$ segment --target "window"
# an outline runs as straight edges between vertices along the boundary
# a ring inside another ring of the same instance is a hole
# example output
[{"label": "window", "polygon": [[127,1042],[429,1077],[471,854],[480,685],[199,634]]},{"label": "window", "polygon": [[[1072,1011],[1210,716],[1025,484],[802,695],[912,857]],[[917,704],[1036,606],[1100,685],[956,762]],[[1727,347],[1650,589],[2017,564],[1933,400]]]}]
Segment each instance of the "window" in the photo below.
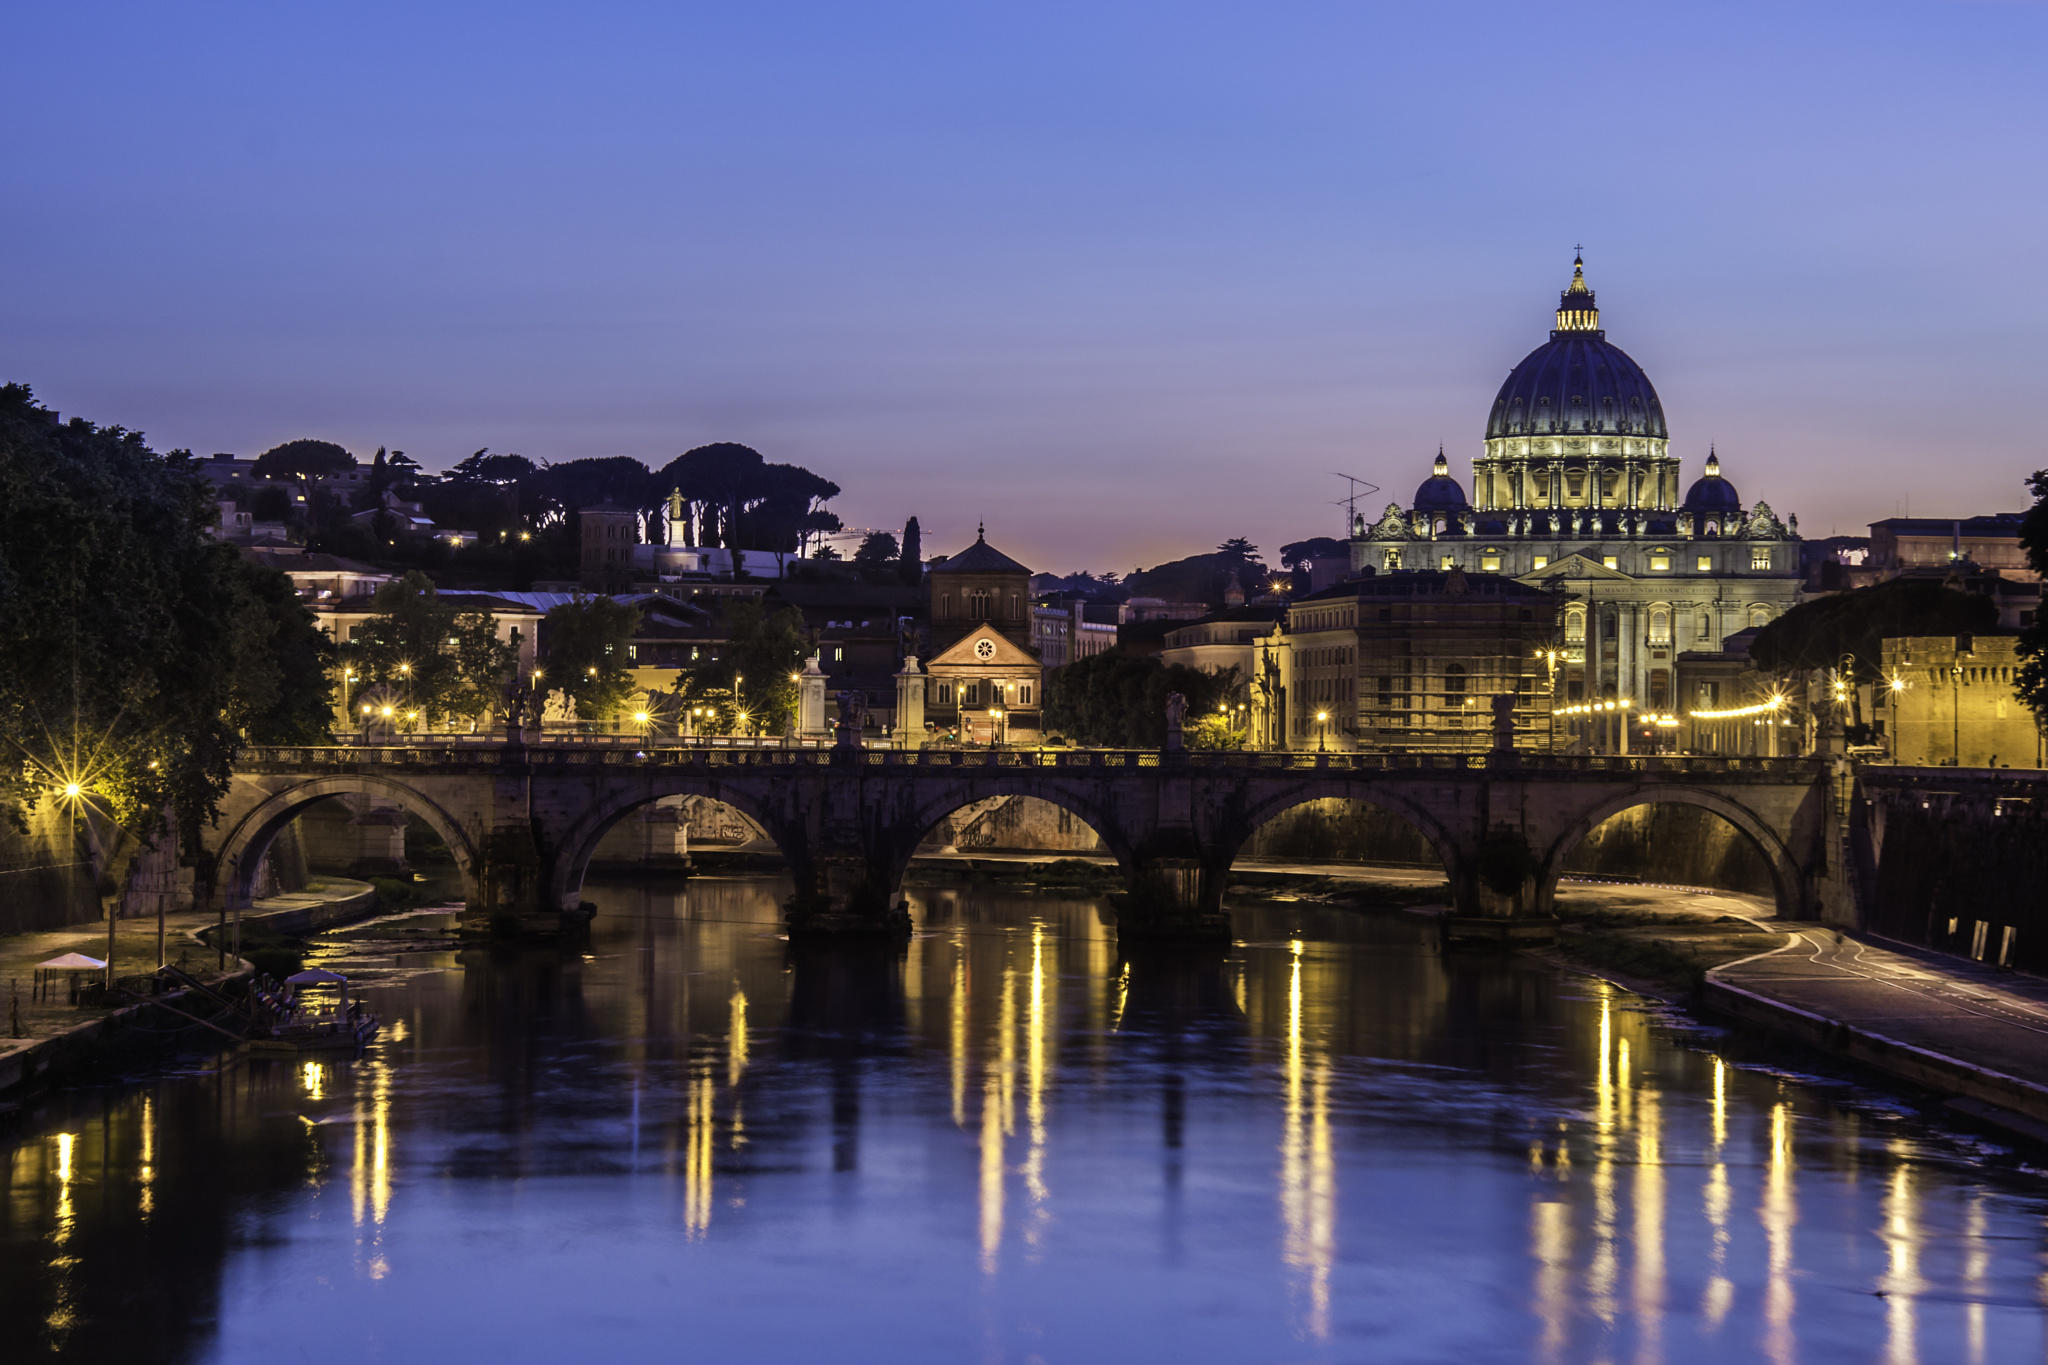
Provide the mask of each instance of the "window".
[{"label": "window", "polygon": [[1031,705],[1031,686],[1027,684],[1019,684],[1017,699],[1018,705]]},{"label": "window", "polygon": [[1772,566],[1772,554],[1770,548],[1766,546],[1753,546],[1751,552],[1751,570],[1756,571],[1768,571]]},{"label": "window", "polygon": [[1454,706],[1463,704],[1466,699],[1467,685],[1467,671],[1464,666],[1454,663],[1445,665],[1444,676],[1444,694],[1446,704]]},{"label": "window", "polygon": [[1654,572],[1668,572],[1671,566],[1671,561],[1668,553],[1661,550],[1652,550],[1649,560],[1649,568]]},{"label": "window", "polygon": [[1377,696],[1377,704],[1383,708],[1390,708],[1394,705],[1393,694],[1393,680],[1391,675],[1379,675],[1376,680]]},{"label": "window", "polygon": [[1614,556],[1611,555],[1603,557],[1602,562],[1603,567],[1610,570],[1614,570],[1618,568],[1618,559]]},{"label": "window", "polygon": [[1480,557],[1480,567],[1483,571],[1498,572],[1501,566],[1501,557],[1499,551],[1490,549],[1482,551]]},{"label": "window", "polygon": [[1666,608],[1659,606],[1651,609],[1649,617],[1649,643],[1653,646],[1669,646],[1671,642],[1671,622],[1670,611]]},{"label": "window", "polygon": [[1614,640],[1618,638],[1618,619],[1613,613],[1603,615],[1602,638],[1606,640]]},{"label": "window", "polygon": [[1696,570],[1700,572],[1711,572],[1713,567],[1712,556],[1703,554],[1696,557]]},{"label": "window", "polygon": [[1549,560],[1547,556],[1541,555],[1534,556],[1533,564],[1534,570],[1541,570],[1548,566]]},{"label": "window", "polygon": [[1770,609],[1762,604],[1754,604],[1748,608],[1748,622],[1750,626],[1762,626],[1770,621]]},{"label": "window", "polygon": [[1455,556],[1447,554],[1441,557],[1441,563],[1440,567],[1444,570],[1449,570],[1455,567]]},{"label": "window", "polygon": [[1586,637],[1586,619],[1584,607],[1569,607],[1566,612],[1565,625],[1565,635],[1568,643],[1583,643]]},{"label": "window", "polygon": [[951,683],[941,683],[937,684],[937,703],[943,706],[951,706],[953,698],[952,696],[953,690]]}]

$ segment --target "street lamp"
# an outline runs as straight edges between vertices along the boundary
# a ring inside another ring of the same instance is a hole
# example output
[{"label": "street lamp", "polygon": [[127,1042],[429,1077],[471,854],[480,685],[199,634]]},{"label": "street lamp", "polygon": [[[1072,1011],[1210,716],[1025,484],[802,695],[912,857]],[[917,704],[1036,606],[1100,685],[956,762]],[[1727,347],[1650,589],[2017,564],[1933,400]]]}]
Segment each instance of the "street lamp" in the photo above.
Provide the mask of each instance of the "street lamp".
[{"label": "street lamp", "polygon": [[1960,687],[1960,679],[1963,673],[1963,667],[1959,658],[1951,664],[1949,671],[1952,683],[1952,766],[1960,767],[1959,723]]},{"label": "street lamp", "polygon": [[1319,710],[1316,714],[1318,725],[1318,752],[1326,751],[1327,722],[1329,718],[1328,710]]}]

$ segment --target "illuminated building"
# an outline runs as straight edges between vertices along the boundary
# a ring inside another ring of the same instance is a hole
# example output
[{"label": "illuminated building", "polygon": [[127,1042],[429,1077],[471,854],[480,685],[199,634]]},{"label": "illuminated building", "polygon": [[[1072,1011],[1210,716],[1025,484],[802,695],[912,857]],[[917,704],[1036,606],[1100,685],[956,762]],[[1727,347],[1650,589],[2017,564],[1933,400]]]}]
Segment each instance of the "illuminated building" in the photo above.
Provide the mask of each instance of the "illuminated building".
[{"label": "illuminated building", "polygon": [[1724,637],[1775,618],[1796,602],[1801,580],[1796,517],[1783,523],[1763,501],[1746,507],[1710,450],[1702,476],[1685,489],[1658,395],[1641,366],[1607,339],[1579,260],[1561,297],[1551,338],[1515,366],[1493,401],[1469,497],[1442,452],[1408,508],[1391,503],[1376,523],[1358,515],[1350,528],[1353,573],[1462,570],[1502,574],[1558,595],[1560,636],[1556,686],[1559,703],[1627,699],[1658,713],[1678,708],[1674,663],[1682,650],[1719,650]]}]

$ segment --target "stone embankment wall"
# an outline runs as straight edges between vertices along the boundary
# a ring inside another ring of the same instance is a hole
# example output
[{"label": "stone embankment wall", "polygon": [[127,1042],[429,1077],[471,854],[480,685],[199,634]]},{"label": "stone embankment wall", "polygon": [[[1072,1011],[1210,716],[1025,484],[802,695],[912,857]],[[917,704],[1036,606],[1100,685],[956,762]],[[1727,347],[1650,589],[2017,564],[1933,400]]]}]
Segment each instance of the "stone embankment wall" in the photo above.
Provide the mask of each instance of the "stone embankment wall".
[{"label": "stone embankment wall", "polygon": [[25,831],[0,818],[0,934],[59,928],[100,918],[103,912],[88,843],[81,831],[76,830],[70,813],[46,801],[27,813]]},{"label": "stone embankment wall", "polygon": [[1904,941],[2035,972],[2048,971],[2048,784],[2019,796],[2008,783],[1957,776],[1932,777],[1908,789],[1873,792],[1870,814],[1876,867],[1864,890],[1864,923],[1875,932]]},{"label": "stone embankment wall", "polygon": [[1633,807],[1614,816],[1593,830],[1564,864],[1567,873],[1634,878],[1647,882],[1702,886],[1771,897],[1774,889],[1769,866],[1749,838],[1725,819],[1700,807],[1673,804]]}]

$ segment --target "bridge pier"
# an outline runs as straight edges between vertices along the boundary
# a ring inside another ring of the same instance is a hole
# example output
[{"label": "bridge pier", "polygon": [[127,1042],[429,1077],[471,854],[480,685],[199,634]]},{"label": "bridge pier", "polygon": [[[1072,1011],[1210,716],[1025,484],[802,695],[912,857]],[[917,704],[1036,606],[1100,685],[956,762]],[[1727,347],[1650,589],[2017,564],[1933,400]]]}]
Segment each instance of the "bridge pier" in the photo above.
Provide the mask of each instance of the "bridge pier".
[{"label": "bridge pier", "polygon": [[1134,862],[1128,871],[1126,892],[1112,898],[1119,940],[1199,943],[1228,942],[1231,937],[1230,921],[1222,906],[1223,889],[1228,875],[1228,867],[1191,857],[1155,857]]},{"label": "bridge pier", "polygon": [[785,926],[793,941],[828,938],[908,938],[912,927],[908,905],[900,893],[900,876],[887,876],[877,859],[858,849],[849,849],[792,859],[798,888],[785,904]]}]

